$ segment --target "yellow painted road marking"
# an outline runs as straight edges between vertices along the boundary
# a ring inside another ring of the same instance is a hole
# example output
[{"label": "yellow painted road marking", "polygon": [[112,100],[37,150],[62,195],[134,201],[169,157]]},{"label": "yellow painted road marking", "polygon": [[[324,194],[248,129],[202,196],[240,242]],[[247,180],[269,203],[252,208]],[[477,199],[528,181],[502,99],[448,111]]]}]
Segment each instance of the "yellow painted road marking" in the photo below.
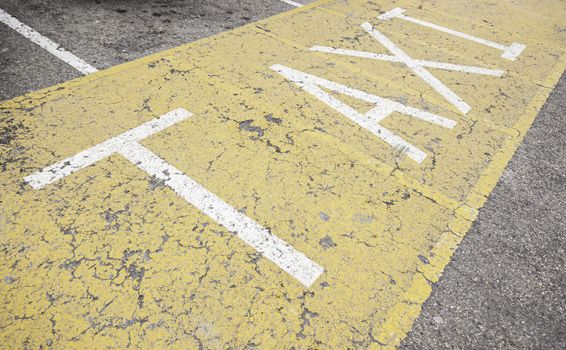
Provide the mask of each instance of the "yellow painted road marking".
[{"label": "yellow painted road marking", "polygon": [[[565,67],[563,20],[566,10],[560,0],[514,4],[458,1],[420,5],[420,1],[322,1],[276,17],[1,103],[0,224],[2,239],[0,335],[4,344],[88,348],[104,347],[241,348],[359,348],[396,346],[409,329],[436,281]],[[238,238],[200,208],[186,202],[166,175],[148,171],[143,160],[125,152],[105,155],[89,166],[34,189],[33,174],[179,108],[192,112],[192,117],[135,142],[134,148],[168,169],[193,179],[243,216],[248,217],[325,269],[309,287]],[[384,21],[377,17],[397,7],[405,9],[403,15],[502,45],[526,45],[514,61],[502,56],[500,48],[396,17]],[[497,70],[505,74],[482,75],[432,67],[430,62]],[[315,46],[388,56],[386,60],[316,51]],[[414,159],[405,144],[387,143],[379,130],[387,130],[427,156]],[[466,113],[442,93],[434,78],[470,107]],[[405,52],[385,47],[366,30],[369,25]],[[302,75],[280,74],[285,66]],[[383,127],[375,130],[365,117]]]}]

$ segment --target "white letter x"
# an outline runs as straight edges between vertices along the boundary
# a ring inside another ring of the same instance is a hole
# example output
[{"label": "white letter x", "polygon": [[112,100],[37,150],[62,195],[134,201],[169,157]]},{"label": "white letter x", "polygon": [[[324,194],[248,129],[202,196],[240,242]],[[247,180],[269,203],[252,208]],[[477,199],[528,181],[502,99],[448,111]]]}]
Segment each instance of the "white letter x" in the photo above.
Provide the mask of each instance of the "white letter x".
[{"label": "white letter x", "polygon": [[393,55],[385,55],[362,51],[349,50],[320,46],[314,46],[309,50],[358,57],[387,61],[404,63],[409,68],[418,76],[434,89],[461,112],[465,114],[469,112],[470,106],[465,102],[455,93],[427,70],[424,67],[478,74],[496,76],[500,76],[505,72],[501,70],[495,70],[472,66],[460,65],[424,60],[416,60],[412,58],[396,45],[382,33],[366,22],[360,26],[364,29],[390,51]]}]

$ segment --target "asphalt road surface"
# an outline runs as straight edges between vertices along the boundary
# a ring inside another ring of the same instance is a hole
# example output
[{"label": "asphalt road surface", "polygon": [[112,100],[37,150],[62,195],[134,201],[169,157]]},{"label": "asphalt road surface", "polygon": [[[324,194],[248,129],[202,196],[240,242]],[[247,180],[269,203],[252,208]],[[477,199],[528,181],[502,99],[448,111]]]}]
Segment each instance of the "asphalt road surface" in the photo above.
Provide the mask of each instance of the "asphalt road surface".
[{"label": "asphalt road surface", "polygon": [[[475,222],[437,284],[401,348],[411,349],[566,349],[566,176],[566,76],[563,76],[540,113]],[[292,9],[291,5],[279,0],[167,1],[100,1],[68,0],[46,1],[0,0],[0,9],[4,10],[95,67],[102,69],[221,32]],[[77,71],[4,25],[0,23],[0,101],[82,76]]]}]

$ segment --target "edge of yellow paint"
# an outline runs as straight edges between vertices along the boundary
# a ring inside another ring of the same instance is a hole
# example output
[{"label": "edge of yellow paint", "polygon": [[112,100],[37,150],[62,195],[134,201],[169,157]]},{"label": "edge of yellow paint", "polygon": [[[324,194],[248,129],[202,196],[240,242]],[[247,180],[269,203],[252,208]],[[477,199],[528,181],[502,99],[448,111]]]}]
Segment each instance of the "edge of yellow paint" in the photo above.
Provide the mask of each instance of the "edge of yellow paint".
[{"label": "edge of yellow paint", "polygon": [[334,0],[318,0],[303,6],[299,7],[253,22],[248,23],[242,26],[226,31],[221,32],[190,42],[168,49],[160,51],[123,63],[97,71],[97,72],[82,76],[57,84],[5,100],[0,100],[0,105],[12,103],[31,98],[37,95],[42,95],[49,91],[56,90],[65,86],[72,86],[85,83],[93,80],[120,72],[130,68],[149,63],[165,55],[185,50],[195,45],[200,45],[211,41],[228,34],[238,33],[270,20],[274,18],[285,17],[296,13],[305,11]]},{"label": "edge of yellow paint", "polygon": [[478,211],[485,203],[501,177],[502,173],[520,145],[545,102],[559,80],[566,68],[566,55],[563,55],[553,68],[544,82],[544,87],[539,89],[532,101],[528,105],[519,121],[513,127],[519,132],[518,136],[510,139],[495,155],[491,162],[481,175],[478,181],[465,200],[466,205],[455,210],[455,218],[450,225],[450,231],[444,232],[433,247],[428,258],[429,264],[420,269],[415,275],[408,289],[397,304],[389,311],[381,332],[376,338],[379,342],[373,348],[386,349],[395,349],[403,340],[411,329],[414,322],[420,314],[422,306],[432,292],[432,283],[438,282],[445,268],[450,261],[459,244],[471,228]]}]

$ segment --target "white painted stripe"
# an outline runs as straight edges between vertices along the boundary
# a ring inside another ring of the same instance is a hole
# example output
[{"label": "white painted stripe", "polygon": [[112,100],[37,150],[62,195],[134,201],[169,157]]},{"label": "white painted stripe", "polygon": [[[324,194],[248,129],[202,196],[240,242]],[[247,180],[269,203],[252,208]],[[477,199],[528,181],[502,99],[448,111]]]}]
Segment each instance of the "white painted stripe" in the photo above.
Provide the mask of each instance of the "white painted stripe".
[{"label": "white painted stripe", "polygon": [[215,221],[231,232],[235,232],[237,236],[303,284],[308,288],[324,272],[323,268],[314,262],[247,216],[242,214],[204,187],[185,175],[179,170],[164,161],[146,148],[134,142],[129,143],[119,150],[119,153],[150,175],[162,180],[180,196]]},{"label": "white painted stripe", "polygon": [[373,27],[370,23],[366,22],[361,25],[364,29],[404,63],[417,75],[430,86],[438,92],[442,96],[452,104],[461,112],[465,114],[468,113],[471,107],[449,88],[428,71],[422,67],[384,35],[379,31]]},{"label": "white painted stripe", "polygon": [[394,112],[394,109],[390,108],[392,107],[387,105],[381,104],[380,104],[365,113],[365,117],[375,123],[379,123],[380,122],[387,117],[390,113]]},{"label": "white painted stripe", "polygon": [[[462,65],[440,62],[425,60],[413,59],[414,62],[421,66],[431,68],[441,69],[450,71],[454,71],[500,77],[506,72],[502,70],[496,70],[473,66]],[[393,62],[398,62],[402,63],[405,62],[396,56],[378,54],[370,52],[351,50],[321,46],[314,46],[309,49],[312,51],[364,58]]]},{"label": "white painted stripe", "polygon": [[455,36],[468,40],[482,44],[489,47],[503,51],[501,57],[512,61],[516,59],[527,46],[519,43],[513,43],[508,47],[498,43],[477,37],[461,32],[454,30],[432,23],[408,16],[404,15],[405,9],[399,8],[395,8],[379,16],[378,19],[383,20],[390,20],[394,18],[399,18],[408,21]]},{"label": "white painted stripe", "polygon": [[[414,108],[406,106],[400,103],[352,88],[312,75],[279,64],[275,64],[270,68],[280,74],[351,120],[372,133],[393,147],[408,155],[412,159],[420,164],[426,157],[426,153],[412,145],[379,124],[388,114],[395,111],[438,125],[448,128],[452,128],[456,125],[455,121],[427,112]],[[362,114],[323,90],[320,87],[377,105],[376,107],[365,114]]]},{"label": "white painted stripe", "polygon": [[303,4],[290,0],[279,0],[281,1],[288,4],[292,6],[298,7],[302,7],[303,5]]},{"label": "white painted stripe", "polygon": [[0,10],[0,22],[4,23],[34,43],[40,46],[55,56],[73,67],[83,74],[85,75],[99,71],[94,67],[85,62],[63,48],[48,38],[42,35],[1,9]]},{"label": "white painted stripe", "polygon": [[378,19],[383,20],[390,20],[394,18],[401,17],[405,11],[405,9],[399,8],[395,8],[378,16]]},{"label": "white painted stripe", "polygon": [[88,166],[115,153],[119,153],[137,166],[151,175],[162,180],[180,196],[231,232],[235,232],[239,238],[269,259],[308,288],[325,270],[288,244],[277,237],[250,218],[244,215],[199,184],[178,170],[138,143],[139,141],[182,121],[190,117],[191,113],[183,109],[177,109],[79,153],[45,168],[24,178],[33,188],[38,189]]},{"label": "white painted stripe", "polygon": [[514,42],[509,47],[508,46],[500,57],[513,61],[523,52],[526,47],[526,45]]},{"label": "white painted stripe", "polygon": [[129,142],[133,142],[141,140],[181,121],[189,117],[191,113],[183,109],[177,109],[141,125],[68,158],[47,167],[42,170],[24,178],[33,188],[39,189],[49,184],[107,157],[116,152]]}]

